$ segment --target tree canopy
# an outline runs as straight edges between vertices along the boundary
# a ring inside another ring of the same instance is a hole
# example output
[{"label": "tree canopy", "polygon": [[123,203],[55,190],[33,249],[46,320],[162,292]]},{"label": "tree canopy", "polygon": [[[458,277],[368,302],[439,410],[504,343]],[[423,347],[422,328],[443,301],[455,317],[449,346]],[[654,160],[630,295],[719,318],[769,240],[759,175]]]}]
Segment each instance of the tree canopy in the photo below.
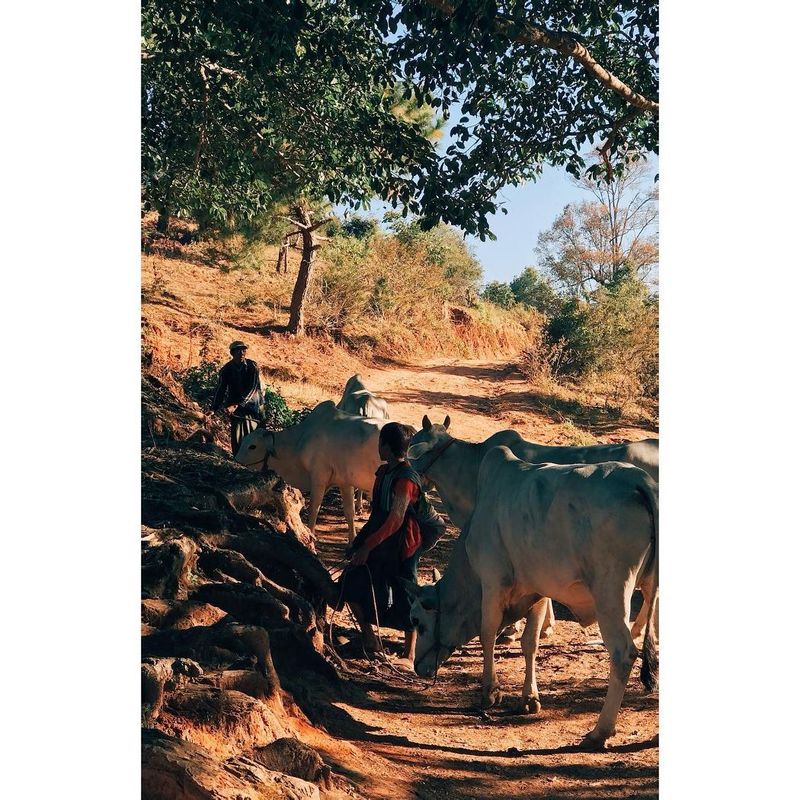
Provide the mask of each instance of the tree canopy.
[{"label": "tree canopy", "polygon": [[510,282],[509,287],[516,301],[545,313],[552,314],[559,306],[559,299],[551,284],[535,268],[528,266]]},{"label": "tree canopy", "polygon": [[[221,219],[230,214],[252,215],[278,200],[295,199],[300,193],[334,202],[360,203],[375,195],[420,216],[426,228],[443,221],[484,238],[490,234],[487,216],[498,210],[497,194],[503,186],[537,178],[545,162],[562,167],[575,176],[586,170],[585,148],[599,144],[606,160],[592,169],[610,169],[618,152],[657,151],[658,8],[646,0],[401,0],[143,0],[142,134],[143,197],[144,207]],[[426,136],[426,122],[409,113],[396,113],[398,93],[408,101],[448,113],[460,108],[459,122],[449,130],[453,143],[439,156]]]},{"label": "tree canopy", "polygon": [[587,168],[584,153],[589,146],[599,145],[604,161],[588,168],[597,174],[618,169],[618,153],[658,152],[658,5],[648,0],[419,0],[355,0],[359,6],[375,16],[382,31],[393,38],[387,51],[394,67],[413,83],[415,92],[434,107],[460,108],[461,117],[449,131],[454,141],[416,184],[427,222],[443,220],[484,238],[489,234],[488,215],[498,211],[497,194],[503,186],[537,178],[545,163],[560,166],[577,178]]},{"label": "tree canopy", "polygon": [[407,204],[413,198],[412,174],[433,160],[433,146],[424,135],[431,129],[426,119],[398,112],[398,85],[385,54],[382,37],[376,25],[345,3],[304,0],[145,0],[143,7],[142,130],[143,193],[145,208],[223,221],[228,214],[254,215],[275,203],[307,195],[336,203],[344,199],[357,203],[376,195]]}]

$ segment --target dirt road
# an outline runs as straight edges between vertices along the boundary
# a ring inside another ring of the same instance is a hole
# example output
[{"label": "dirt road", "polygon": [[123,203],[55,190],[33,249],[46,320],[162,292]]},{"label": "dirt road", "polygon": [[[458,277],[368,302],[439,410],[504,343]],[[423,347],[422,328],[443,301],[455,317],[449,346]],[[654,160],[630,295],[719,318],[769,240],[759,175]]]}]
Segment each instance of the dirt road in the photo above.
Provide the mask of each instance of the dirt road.
[{"label": "dirt road", "polygon": [[[335,616],[335,634],[350,641],[341,648],[355,678],[334,704],[337,711],[320,720],[343,747],[326,749],[326,759],[371,798],[566,798],[588,800],[658,797],[658,694],[644,694],[636,664],[624,699],[616,734],[605,753],[582,753],[574,746],[596,721],[607,688],[608,658],[595,626],[586,632],[571,620],[568,610],[558,607],[555,635],[542,643],[536,665],[543,710],[535,717],[517,714],[515,702],[521,690],[525,667],[518,643],[498,648],[498,675],[508,695],[506,704],[486,714],[477,710],[482,658],[477,640],[458,652],[441,668],[435,687],[393,665],[370,662],[363,656],[352,622],[344,612]],[[507,369],[505,363],[482,361],[434,361],[424,365],[373,369],[362,374],[366,385],[389,401],[393,418],[419,425],[424,412],[438,423],[449,413],[453,435],[477,441],[504,427],[513,427],[528,438],[560,444],[569,435],[549,400],[532,394],[521,376]],[[336,502],[324,508],[319,528],[321,556],[331,568],[342,560],[347,534]],[[428,583],[432,566],[445,567],[457,532],[451,529],[434,551],[422,558],[421,580]],[[653,435],[652,430],[611,426],[590,431],[596,440],[611,441]],[[399,653],[400,633],[383,631],[389,652]],[[349,742],[360,750],[356,756]]]},{"label": "dirt road", "polygon": [[469,360],[435,359],[418,364],[369,369],[362,374],[367,388],[389,401],[392,418],[420,427],[422,415],[427,413],[433,422],[441,422],[448,413],[451,418],[453,436],[479,442],[501,428],[514,428],[525,438],[545,444],[565,444],[635,440],[658,434],[652,429],[629,421],[612,420],[601,406],[586,406],[558,395],[555,391],[537,392],[509,360]]}]

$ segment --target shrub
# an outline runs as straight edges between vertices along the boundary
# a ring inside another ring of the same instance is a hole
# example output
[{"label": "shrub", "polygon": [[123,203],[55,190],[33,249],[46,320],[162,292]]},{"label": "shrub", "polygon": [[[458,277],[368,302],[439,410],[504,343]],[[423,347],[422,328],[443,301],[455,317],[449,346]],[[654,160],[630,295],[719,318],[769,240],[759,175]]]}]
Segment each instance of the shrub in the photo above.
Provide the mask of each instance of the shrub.
[{"label": "shrub", "polygon": [[[218,384],[220,365],[215,362],[204,362],[196,367],[191,367],[184,371],[181,377],[181,383],[187,396],[196,401],[205,408],[211,403]],[[282,429],[295,424],[303,419],[311,410],[306,408],[295,410],[290,409],[280,392],[266,386],[263,390],[264,399],[263,412],[267,427],[274,429]]]},{"label": "shrub", "polygon": [[269,387],[265,387],[263,392],[264,396],[264,403],[263,412],[267,428],[277,430],[292,426],[300,421],[311,411],[307,408],[295,410],[290,409],[287,405],[285,400],[279,391],[274,390]]},{"label": "shrub", "polygon": [[539,311],[551,315],[557,312],[561,303],[553,287],[547,279],[543,277],[532,267],[528,267],[508,284],[517,302],[533,308]]},{"label": "shrub", "polygon": [[186,395],[200,404],[204,408],[211,404],[217,385],[220,366],[217,362],[202,362],[198,367],[191,367],[184,371],[180,380]]},{"label": "shrub", "polygon": [[584,377],[596,371],[599,362],[598,343],[598,332],[594,327],[588,303],[572,298],[565,302],[551,319],[547,327],[547,336],[551,344],[561,343],[562,350],[558,373],[577,377]]},{"label": "shrub", "polygon": [[547,342],[523,357],[523,368],[530,376],[546,374],[549,363],[551,376],[567,375],[580,380],[595,378],[600,379],[609,412],[619,415],[626,404],[644,397],[656,400],[658,393],[658,300],[648,294],[647,287],[637,278],[624,275],[616,282],[593,293],[591,303],[572,298],[563,303],[547,324]]},{"label": "shrub", "polygon": [[515,302],[515,297],[508,283],[493,281],[488,283],[481,294],[483,299],[496,305],[502,308],[511,308]]},{"label": "shrub", "polygon": [[378,230],[378,224],[376,220],[371,218],[355,216],[347,220],[341,224],[341,232],[345,235],[361,240],[368,240],[374,236]]}]

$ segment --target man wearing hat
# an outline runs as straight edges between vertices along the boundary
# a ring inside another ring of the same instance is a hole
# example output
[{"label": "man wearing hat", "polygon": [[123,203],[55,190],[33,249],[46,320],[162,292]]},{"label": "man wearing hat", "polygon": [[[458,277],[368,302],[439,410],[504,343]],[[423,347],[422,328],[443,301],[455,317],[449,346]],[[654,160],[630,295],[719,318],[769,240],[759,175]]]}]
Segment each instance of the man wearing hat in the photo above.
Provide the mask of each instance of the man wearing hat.
[{"label": "man wearing hat", "polygon": [[235,455],[243,437],[256,428],[257,421],[262,419],[263,397],[258,366],[254,361],[245,358],[247,346],[244,342],[236,340],[230,346],[231,360],[220,369],[218,386],[212,404],[212,411],[217,412],[224,404],[226,412],[230,415],[231,427],[231,452]]}]

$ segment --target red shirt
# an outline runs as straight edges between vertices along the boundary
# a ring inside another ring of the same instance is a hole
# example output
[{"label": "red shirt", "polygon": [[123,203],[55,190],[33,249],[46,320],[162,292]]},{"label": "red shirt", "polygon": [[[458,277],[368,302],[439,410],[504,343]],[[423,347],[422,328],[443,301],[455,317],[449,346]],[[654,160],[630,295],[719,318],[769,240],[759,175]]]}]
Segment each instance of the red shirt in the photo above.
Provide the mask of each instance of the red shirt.
[{"label": "red shirt", "polygon": [[[402,553],[402,558],[406,559],[413,555],[422,543],[422,537],[419,525],[416,519],[412,516],[406,515],[407,522]],[[377,531],[367,537],[366,543],[371,550],[400,529],[403,524],[403,519],[390,512],[389,516]],[[392,489],[392,500],[399,495],[406,497],[410,505],[416,503],[420,496],[419,489],[412,479],[400,478],[394,482]],[[379,496],[380,483],[382,479],[382,474],[377,477],[373,492],[373,503]]]}]

